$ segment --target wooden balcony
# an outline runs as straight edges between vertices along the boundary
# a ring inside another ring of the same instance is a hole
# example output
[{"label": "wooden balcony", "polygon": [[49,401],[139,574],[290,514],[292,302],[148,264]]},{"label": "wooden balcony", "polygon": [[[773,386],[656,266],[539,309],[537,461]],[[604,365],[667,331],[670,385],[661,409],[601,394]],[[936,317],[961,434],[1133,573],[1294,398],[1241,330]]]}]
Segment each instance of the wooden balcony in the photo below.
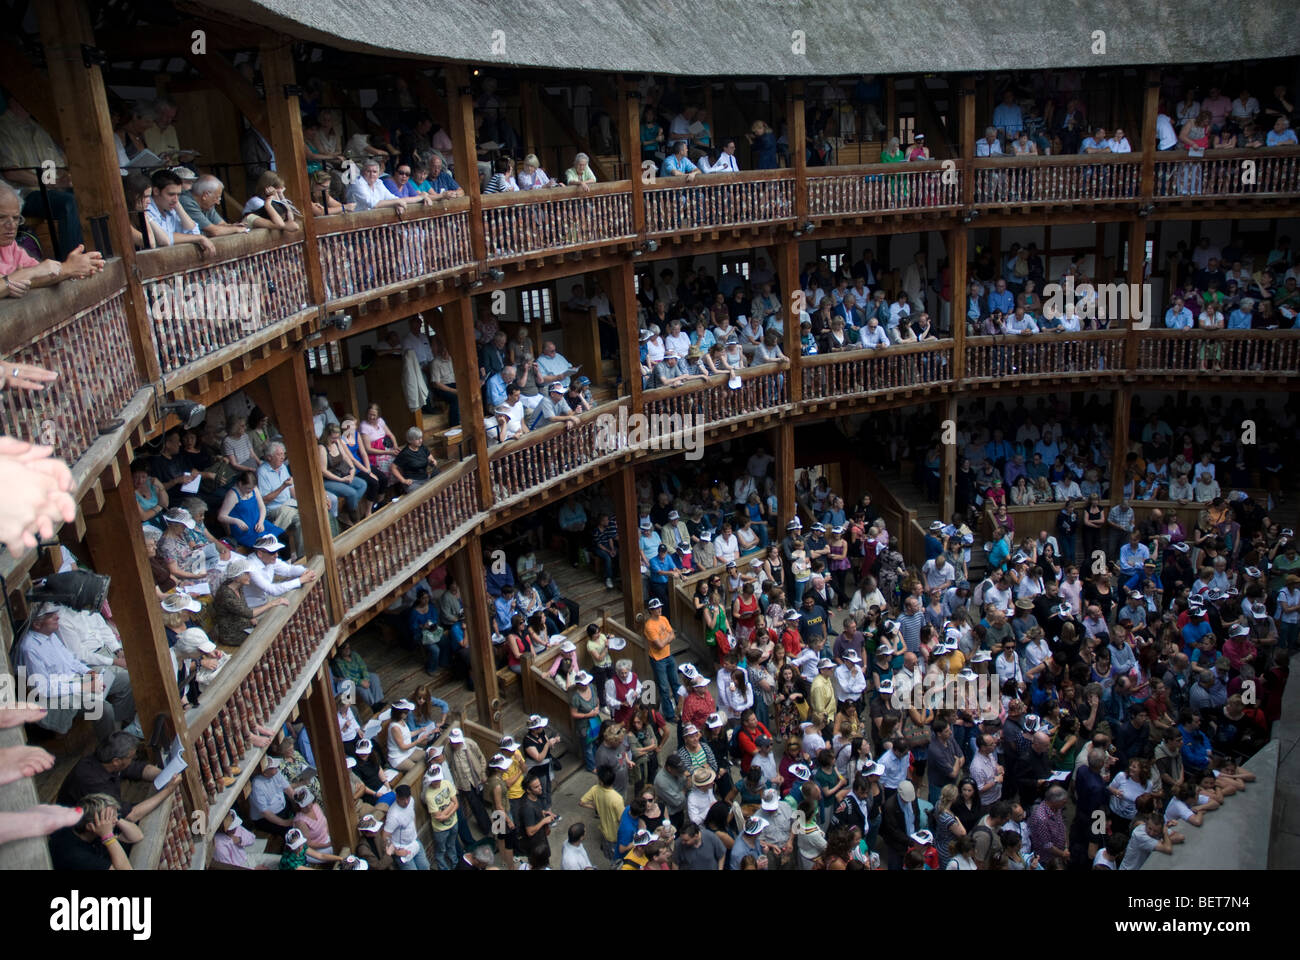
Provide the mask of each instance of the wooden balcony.
[{"label": "wooden balcony", "polygon": [[1208,150],[1199,158],[1190,157],[1182,150],[1156,153],[1153,195],[1156,203],[1162,207],[1181,206],[1204,206],[1209,202],[1234,200],[1247,201],[1293,198],[1300,192],[1300,147],[1274,147],[1259,149],[1235,150]]},{"label": "wooden balcony", "polygon": [[961,164],[957,161],[919,161],[904,163],[883,163],[846,167],[815,168],[808,176],[808,211],[813,220],[832,219],[836,221],[872,218],[879,222],[885,214],[913,216],[930,212],[949,212],[961,208]]},{"label": "wooden balcony", "polygon": [[494,263],[528,257],[547,258],[634,240],[631,184],[625,181],[591,185],[586,192],[576,186],[487,195],[482,198],[487,262]]},{"label": "wooden balcony", "polygon": [[793,225],[795,218],[795,177],[790,169],[702,175],[689,185],[683,178],[663,178],[645,188],[644,198],[646,233],[648,237],[671,236],[674,243],[680,243],[684,234],[698,239],[707,234],[716,236],[724,230],[789,223]]},{"label": "wooden balcony", "polygon": [[1027,381],[1061,383],[1075,382],[1097,383],[1120,378],[1125,374],[1126,331],[1122,329],[1071,333],[1048,333],[969,338],[966,342],[966,383],[1000,388],[1002,384],[1022,383]]},{"label": "wooden balcony", "polygon": [[875,402],[887,397],[916,398],[951,388],[953,384],[953,340],[942,340],[898,345],[870,350],[860,349],[802,358],[803,400],[800,412],[832,411],[844,406]]},{"label": "wooden balcony", "polygon": [[975,208],[1012,210],[1047,207],[1109,206],[1119,203],[1136,203],[1140,196],[1142,154],[1116,154],[980,158],[973,160],[974,202]]}]

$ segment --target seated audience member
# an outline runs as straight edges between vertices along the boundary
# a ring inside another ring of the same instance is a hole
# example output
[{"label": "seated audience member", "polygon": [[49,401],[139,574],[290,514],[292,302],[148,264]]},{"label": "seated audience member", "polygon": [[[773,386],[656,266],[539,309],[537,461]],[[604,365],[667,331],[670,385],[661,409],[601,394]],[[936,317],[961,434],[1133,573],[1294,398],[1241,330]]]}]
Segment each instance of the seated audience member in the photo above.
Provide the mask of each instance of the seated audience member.
[{"label": "seated audience member", "polygon": [[565,184],[581,186],[584,191],[589,189],[590,184],[597,182],[597,178],[589,165],[589,157],[586,153],[578,152],[575,157],[573,165],[565,171]]},{"label": "seated audience member", "polygon": [[242,211],[245,225],[252,228],[278,231],[287,235],[300,233],[302,229],[300,214],[289,199],[285,197],[283,181],[276,172],[269,170],[261,174],[254,188],[253,194],[245,204]]},{"label": "seated audience member", "polygon": [[273,607],[289,605],[289,600],[283,597],[273,597],[256,607],[250,607],[244,597],[244,589],[251,581],[250,568],[253,560],[243,557],[235,557],[228,564],[223,573],[223,583],[216,593],[212,607],[214,622],[214,635],[218,643],[228,646],[239,646],[258,624],[258,618]]},{"label": "seated audience member", "polygon": [[352,650],[350,643],[344,642],[330,664],[333,675],[340,681],[351,681],[358,695],[372,708],[383,701],[383,692],[380,677],[369,670],[363,658]]},{"label": "seated audience member", "polygon": [[169,170],[158,170],[151,177],[152,197],[145,211],[147,228],[151,231],[155,246],[170,246],[181,243],[195,243],[200,247],[201,255],[215,255],[216,249],[211,240],[203,234],[197,225],[181,207],[182,180]]},{"label": "seated audience member", "polygon": [[36,261],[17,242],[17,232],[23,221],[18,193],[6,184],[0,182],[0,297],[21,297],[31,289],[54,285],[69,279],[82,279],[101,271],[104,265],[103,256],[98,252],[86,253],[80,245],[73,249],[63,263],[53,259]]},{"label": "seated audience member", "polygon": [[396,493],[412,492],[435,477],[439,471],[435,458],[424,443],[423,431],[413,426],[406,431],[406,444],[392,462],[390,469],[390,477]]},{"label": "seated audience member", "polygon": [[[83,236],[78,208],[73,192],[65,155],[60,146],[36,121],[18,100],[9,94],[5,111],[0,117],[0,171],[5,183],[19,194],[22,216],[48,218],[56,224],[59,241],[57,255],[66,259],[83,245]],[[55,181],[42,191],[40,178],[45,172],[46,161],[54,161]]]},{"label": "seated audience member", "polygon": [[59,734],[66,734],[80,714],[92,720],[98,739],[105,739],[136,716],[131,684],[126,669],[113,664],[91,668],[74,657],[60,636],[58,607],[51,603],[43,603],[36,608],[29,626],[16,643],[15,666],[25,668],[27,684],[49,704],[45,716],[36,721],[37,725]]},{"label": "seated audience member", "polygon": [[338,424],[329,424],[321,434],[318,448],[325,490],[339,498],[340,506],[346,508],[349,520],[354,523],[368,515],[371,502],[366,496],[368,489],[366,481],[358,476],[356,467],[342,439],[342,430]]},{"label": "seated audience member", "polygon": [[92,794],[81,798],[79,805],[83,811],[82,817],[75,826],[61,828],[50,836],[49,848],[53,869],[62,871],[83,870],[131,870],[131,864],[123,843],[134,844],[143,840],[144,834],[136,824],[119,816],[119,802],[108,794]]},{"label": "seated audience member", "polygon": [[281,441],[272,441],[265,447],[265,455],[256,472],[258,492],[266,508],[266,515],[274,525],[285,531],[292,552],[301,553],[301,532],[299,514],[293,479],[287,463],[287,450]]},{"label": "seated audience member", "polygon": [[293,788],[281,769],[281,762],[278,757],[269,755],[263,758],[261,768],[249,781],[248,809],[251,826],[264,832],[283,837],[293,827],[291,803]]},{"label": "seated audience member", "polygon": [[220,830],[215,835],[213,841],[213,861],[228,866],[247,869],[274,869],[278,867],[281,856],[253,850],[258,842],[254,834],[245,827],[242,819],[234,809],[227,813]]},{"label": "seated audience member", "polygon": [[267,537],[278,538],[285,530],[267,520],[267,508],[255,483],[256,473],[246,472],[240,475],[225,497],[218,518],[228,529],[231,537],[242,547],[253,547],[260,538]]},{"label": "seated audience member", "polygon": [[282,596],[290,591],[313,583],[317,578],[315,571],[304,566],[292,564],[278,558],[278,554],[287,548],[272,536],[268,535],[262,537],[255,542],[253,551],[248,558],[249,583],[243,589],[245,600],[252,609],[259,607],[272,597]]},{"label": "seated audience member", "polygon": [[220,203],[225,186],[216,176],[205,175],[197,178],[190,189],[181,194],[180,204],[185,213],[191,218],[205,236],[212,237],[247,233],[253,228],[245,223],[230,224],[225,221],[219,210]]},{"label": "seated audience member", "polygon": [[59,789],[58,803],[65,806],[79,806],[83,797],[95,794],[107,794],[119,803],[119,816],[123,819],[138,823],[172,793],[179,783],[181,775],[177,773],[164,787],[145,800],[133,805],[123,800],[121,793],[121,780],[152,781],[162,772],[160,767],[136,760],[140,740],[124,730],[110,735],[100,742],[93,754],[83,757],[70,771]]},{"label": "seated audience member", "polygon": [[429,155],[429,173],[428,178],[431,186],[424,196],[437,200],[451,199],[461,197],[465,195],[464,191],[454,178],[445,161],[443,154],[436,150]]},{"label": "seated audience member", "polygon": [[426,193],[420,194],[418,199],[408,199],[394,195],[380,180],[381,166],[375,159],[366,159],[361,166],[361,176],[349,185],[346,195],[347,202],[352,203],[356,212],[386,207],[394,207],[402,211],[410,203],[431,203],[430,195]]}]

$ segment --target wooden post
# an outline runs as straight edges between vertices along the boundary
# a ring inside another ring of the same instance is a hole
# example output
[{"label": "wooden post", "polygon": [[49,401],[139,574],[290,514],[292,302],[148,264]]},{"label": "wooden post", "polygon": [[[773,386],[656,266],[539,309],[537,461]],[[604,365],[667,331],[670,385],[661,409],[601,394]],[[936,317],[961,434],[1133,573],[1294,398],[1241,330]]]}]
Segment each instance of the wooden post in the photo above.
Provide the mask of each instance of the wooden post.
[{"label": "wooden post", "polygon": [[804,300],[799,278],[800,267],[797,240],[792,239],[775,245],[775,261],[783,298],[784,336],[783,351],[791,362],[787,374],[789,380],[788,397],[795,404],[804,399],[802,387],[802,361],[800,345],[800,306]]},{"label": "wooden post", "polygon": [[[1128,261],[1126,268],[1130,294],[1138,290],[1144,311],[1150,311],[1153,320],[1156,306],[1151,302],[1145,287],[1145,252],[1147,219],[1139,217],[1128,223]],[[1144,328],[1135,326],[1142,318],[1135,315],[1135,301],[1131,295],[1128,300],[1129,306],[1129,316],[1122,318],[1126,329],[1126,370],[1133,371],[1138,367],[1140,339]]]},{"label": "wooden post", "polygon": [[1121,497],[1125,476],[1126,458],[1129,446],[1130,406],[1132,391],[1131,387],[1119,387],[1113,393],[1114,412],[1113,417],[1113,445],[1110,496],[1112,503],[1118,503]]},{"label": "wooden post", "polygon": [[277,170],[286,183],[288,196],[294,199],[302,213],[305,264],[308,289],[312,303],[321,304],[326,300],[322,271],[317,242],[316,224],[311,209],[311,183],[306,171],[307,159],[302,131],[298,96],[288,91],[296,84],[291,42],[287,36],[268,35],[262,40],[261,59],[265,90],[270,142],[277,159]]},{"label": "wooden post", "polygon": [[1156,135],[1156,126],[1159,108],[1160,80],[1160,70],[1154,68],[1147,71],[1140,144],[1142,151],[1142,160],[1139,203],[1142,207],[1150,204],[1154,193],[1154,168],[1158,149],[1158,139]]},{"label": "wooden post", "polygon": [[628,466],[609,477],[609,493],[614,505],[616,523],[618,528],[619,556],[625,624],[629,629],[638,630],[638,617],[643,615],[645,601],[643,580],[640,561],[638,518],[635,483],[635,467]]},{"label": "wooden post", "polygon": [[[955,511],[955,488],[957,465],[957,446],[955,435],[958,413],[958,405],[956,396],[949,396],[944,403],[941,442],[942,457],[941,470],[940,520],[946,524],[950,521]],[[943,442],[948,431],[952,431],[952,442]]]},{"label": "wooden post", "polygon": [[626,261],[609,269],[607,282],[619,338],[620,369],[631,403],[631,413],[642,413],[642,383],[639,346],[638,307],[634,284],[634,265]]},{"label": "wooden post", "polygon": [[[138,373],[144,384],[162,379],[143,288],[135,271],[135,254],[115,147],[105,85],[100,67],[84,65],[82,46],[95,46],[87,6],[83,0],[51,0],[36,6],[62,141],[83,224],[105,216],[113,255],[122,257],[127,283],[128,331]],[[95,246],[88,230],[84,238],[88,248]]]},{"label": "wooden post", "polygon": [[960,113],[957,134],[959,138],[959,155],[962,161],[962,206],[969,209],[974,203],[975,173],[973,165],[975,141],[975,94],[976,80],[974,76],[963,76],[958,90]]},{"label": "wooden post", "polygon": [[333,623],[340,621],[346,612],[335,557],[317,441],[315,437],[303,347],[299,346],[266,374],[266,383],[286,450],[287,461],[294,478],[293,496],[297,499],[303,556],[321,556],[325,559],[324,577],[327,587],[327,601]]},{"label": "wooden post", "polygon": [[966,323],[968,292],[967,254],[968,234],[966,227],[958,226],[949,230],[945,238],[951,274],[951,330],[954,343],[952,366],[953,380],[958,383],[964,379],[966,368],[965,341],[967,332]]},{"label": "wooden post", "polygon": [[[105,501],[101,512],[86,517],[86,542],[94,570],[112,576],[108,597],[121,638],[140,726],[147,742],[153,734],[158,715],[169,716],[189,756],[193,757],[192,742],[185,720],[176,675],[165,638],[161,607],[156,597],[147,561],[139,509],[130,480],[129,461],[124,450],[117,455],[121,480],[110,490],[105,490]],[[191,763],[183,775],[194,809],[206,809],[206,798],[197,763]]]},{"label": "wooden post", "polygon": [[796,461],[794,427],[793,423],[782,423],[772,429],[779,512],[776,525],[770,532],[770,542],[779,543],[789,521],[795,517],[797,512],[797,505],[795,497],[795,479]]},{"label": "wooden post", "polygon": [[541,159],[542,147],[542,128],[540,108],[537,102],[537,86],[535,81],[521,78],[519,82],[520,116],[520,135],[526,147],[526,152],[536,152]]},{"label": "wooden post", "polygon": [[502,731],[501,706],[492,641],[493,626],[488,613],[481,539],[476,535],[470,535],[466,540],[464,547],[451,558],[452,576],[461,587],[466,619],[465,628],[470,650],[475,699],[480,724]]},{"label": "wooden post", "polygon": [[641,102],[635,88],[624,79],[620,95],[621,116],[620,121],[621,152],[627,165],[631,189],[633,232],[640,241],[645,231],[644,181],[641,170],[640,127]]},{"label": "wooden post", "polygon": [[896,93],[895,78],[891,76],[885,79],[885,117],[886,131],[882,139],[886,145],[889,139],[899,134],[896,113]]},{"label": "wooden post", "polygon": [[797,225],[805,223],[808,217],[807,158],[807,146],[806,115],[803,82],[799,80],[792,80],[787,89],[787,121],[788,141],[795,178],[795,213]]},{"label": "wooden post", "polygon": [[477,168],[473,97],[466,66],[453,63],[445,68],[446,97],[449,105],[450,130],[458,182],[470,200],[469,223],[473,259],[480,265],[486,260],[486,247],[481,188]]},{"label": "wooden post", "polygon": [[356,809],[338,723],[333,688],[328,666],[323,665],[309,685],[309,695],[300,704],[311,745],[319,782],[323,796],[318,798],[326,814],[331,840],[336,851],[345,846],[355,851],[358,839]]},{"label": "wooden post", "polygon": [[484,420],[484,406],[474,334],[474,318],[472,301],[468,293],[462,293],[455,303],[448,306],[445,327],[455,375],[464,441],[468,441],[468,448],[463,441],[462,449],[470,449],[476,455],[476,468],[481,510],[491,510],[493,494]]}]

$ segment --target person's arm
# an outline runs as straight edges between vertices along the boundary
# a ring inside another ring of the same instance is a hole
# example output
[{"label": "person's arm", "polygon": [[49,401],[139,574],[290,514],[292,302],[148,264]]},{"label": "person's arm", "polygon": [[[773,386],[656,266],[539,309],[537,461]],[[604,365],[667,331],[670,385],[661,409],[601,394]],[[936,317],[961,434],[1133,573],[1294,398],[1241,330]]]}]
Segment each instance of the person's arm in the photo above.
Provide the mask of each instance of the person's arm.
[{"label": "person's arm", "polygon": [[217,519],[227,525],[237,524],[240,530],[247,531],[247,524],[237,518],[231,516],[231,511],[238,501],[237,494],[233,488],[227,492]]}]

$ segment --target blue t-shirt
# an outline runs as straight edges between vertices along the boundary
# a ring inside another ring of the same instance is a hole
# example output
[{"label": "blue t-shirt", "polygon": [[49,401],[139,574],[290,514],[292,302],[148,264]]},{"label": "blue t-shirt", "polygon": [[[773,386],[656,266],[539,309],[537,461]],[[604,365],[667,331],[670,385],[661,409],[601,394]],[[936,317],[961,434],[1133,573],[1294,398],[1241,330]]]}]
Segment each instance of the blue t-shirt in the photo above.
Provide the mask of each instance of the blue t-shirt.
[{"label": "blue t-shirt", "polygon": [[449,171],[443,170],[432,182],[432,189],[436,192],[443,192],[451,190],[459,190],[460,186],[454,179]]}]

